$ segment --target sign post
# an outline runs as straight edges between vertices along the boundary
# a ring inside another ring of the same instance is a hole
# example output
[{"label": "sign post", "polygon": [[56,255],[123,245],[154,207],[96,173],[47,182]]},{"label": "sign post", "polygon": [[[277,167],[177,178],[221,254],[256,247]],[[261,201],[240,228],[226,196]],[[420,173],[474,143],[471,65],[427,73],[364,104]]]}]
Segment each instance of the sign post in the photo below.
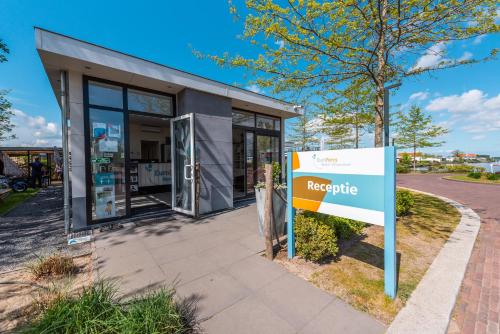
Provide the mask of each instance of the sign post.
[{"label": "sign post", "polygon": [[391,147],[303,152],[290,152],[287,156],[287,214],[288,258],[295,257],[294,220],[296,208],[300,209],[343,217],[373,224],[384,226],[384,270],[385,292],[390,298],[395,298],[397,285],[395,193],[395,147]]},{"label": "sign post", "polygon": [[293,152],[288,152],[287,155],[287,244],[288,258],[293,258],[295,255],[295,241],[294,228],[295,212],[295,208],[292,204],[293,198]]}]

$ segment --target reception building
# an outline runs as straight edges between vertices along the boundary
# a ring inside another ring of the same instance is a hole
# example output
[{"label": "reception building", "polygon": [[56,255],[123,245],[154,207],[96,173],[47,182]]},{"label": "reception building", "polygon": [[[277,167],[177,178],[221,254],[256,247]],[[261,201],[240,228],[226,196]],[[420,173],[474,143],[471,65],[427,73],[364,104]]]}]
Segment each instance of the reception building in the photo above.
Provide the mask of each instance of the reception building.
[{"label": "reception building", "polygon": [[298,115],[296,107],[289,103],[86,42],[36,27],[35,36],[37,50],[63,115],[63,137],[67,140],[70,182],[69,186],[71,223],[75,231],[105,223],[136,217],[156,211],[167,214],[175,211],[194,216],[231,208],[236,200],[254,196],[254,184],[263,180],[264,164],[274,162],[283,164],[284,120]]}]

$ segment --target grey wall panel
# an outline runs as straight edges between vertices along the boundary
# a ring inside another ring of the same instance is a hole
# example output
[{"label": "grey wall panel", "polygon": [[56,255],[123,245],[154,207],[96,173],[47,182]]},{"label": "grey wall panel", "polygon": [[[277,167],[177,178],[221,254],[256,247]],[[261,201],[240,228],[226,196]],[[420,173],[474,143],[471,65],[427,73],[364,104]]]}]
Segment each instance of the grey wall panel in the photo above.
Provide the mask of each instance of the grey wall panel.
[{"label": "grey wall panel", "polygon": [[87,227],[86,203],[86,198],[84,197],[73,197],[72,200],[72,219],[73,229],[76,230],[83,229]]},{"label": "grey wall panel", "polygon": [[201,164],[201,187],[209,187],[213,186],[218,187],[226,186],[224,187],[233,186],[232,177],[232,169],[233,171],[232,165],[226,164],[228,165],[205,165]]},{"label": "grey wall panel", "polygon": [[233,200],[232,191],[233,191],[232,187],[218,187],[202,188],[200,191],[200,213],[203,214],[221,210],[233,207]]},{"label": "grey wall panel", "polygon": [[231,99],[189,89],[185,89],[178,94],[177,109],[179,115],[195,113],[195,136],[196,158],[200,163],[201,168],[200,201],[200,213],[207,213],[232,207],[233,203],[232,185],[233,181],[232,154],[232,112]]},{"label": "grey wall panel", "polygon": [[199,141],[221,141],[232,142],[232,118],[203,115],[198,115],[197,113],[196,118],[196,139]]},{"label": "grey wall panel", "polygon": [[232,142],[196,141],[197,157],[198,161],[203,165],[213,164],[232,165],[233,161]]}]

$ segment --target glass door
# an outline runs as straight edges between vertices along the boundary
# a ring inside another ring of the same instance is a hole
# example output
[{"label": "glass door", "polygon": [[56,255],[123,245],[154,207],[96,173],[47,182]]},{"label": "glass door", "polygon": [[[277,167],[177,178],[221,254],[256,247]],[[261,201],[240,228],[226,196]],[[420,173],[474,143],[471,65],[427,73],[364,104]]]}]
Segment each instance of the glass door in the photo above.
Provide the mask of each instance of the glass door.
[{"label": "glass door", "polygon": [[171,151],[172,157],[172,208],[177,211],[194,216],[194,195],[195,191],[194,170],[194,118],[192,113],[171,119],[172,139]]}]

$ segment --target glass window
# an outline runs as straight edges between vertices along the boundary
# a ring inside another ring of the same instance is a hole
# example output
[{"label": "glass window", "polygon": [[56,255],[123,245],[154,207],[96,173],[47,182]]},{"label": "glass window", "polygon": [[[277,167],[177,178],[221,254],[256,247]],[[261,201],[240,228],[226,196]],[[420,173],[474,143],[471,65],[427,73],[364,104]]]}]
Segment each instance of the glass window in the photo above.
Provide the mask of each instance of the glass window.
[{"label": "glass window", "polygon": [[129,89],[128,92],[128,108],[129,110],[142,112],[160,114],[169,116],[173,116],[172,107],[172,99],[170,96],[166,96],[137,90]]},{"label": "glass window", "polygon": [[257,182],[265,182],[265,164],[270,164],[276,162],[280,163],[279,156],[279,137],[268,136],[262,135],[257,135]]},{"label": "glass window", "polygon": [[255,127],[255,117],[253,113],[249,113],[240,111],[233,111],[232,115],[233,119],[233,124],[251,127]]},{"label": "glass window", "polygon": [[254,133],[247,131],[246,134],[246,173],[247,193],[249,194],[254,193],[254,184],[255,186],[254,179]]},{"label": "glass window", "polygon": [[92,178],[91,185],[92,211],[92,219],[96,220],[123,216],[126,214],[125,197],[125,153],[123,112],[109,111],[91,108],[89,111],[89,119],[91,171]]},{"label": "glass window", "polygon": [[117,108],[123,108],[123,89],[120,87],[108,84],[93,81],[89,81],[89,104],[94,105]]},{"label": "glass window", "polygon": [[278,131],[280,130],[281,120],[279,119],[275,119],[274,122],[274,129]]},{"label": "glass window", "polygon": [[270,117],[262,116],[258,115],[260,116],[257,116],[257,128],[259,128],[271,130],[279,130],[279,125],[275,124],[277,120],[279,124],[279,119],[274,118]]},{"label": "glass window", "polygon": [[245,196],[245,130],[238,128],[234,128],[233,131],[233,196],[237,198]]}]

